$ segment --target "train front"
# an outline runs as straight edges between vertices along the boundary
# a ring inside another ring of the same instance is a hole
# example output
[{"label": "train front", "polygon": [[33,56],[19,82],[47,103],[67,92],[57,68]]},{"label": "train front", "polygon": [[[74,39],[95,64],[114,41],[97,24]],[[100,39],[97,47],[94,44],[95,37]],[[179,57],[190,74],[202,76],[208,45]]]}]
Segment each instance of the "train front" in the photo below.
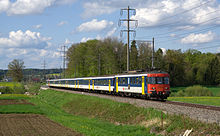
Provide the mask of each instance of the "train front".
[{"label": "train front", "polygon": [[147,88],[149,96],[152,97],[159,99],[167,99],[168,96],[169,98],[170,92],[169,75],[168,73],[161,73],[157,72],[159,73],[149,73],[147,76]]}]

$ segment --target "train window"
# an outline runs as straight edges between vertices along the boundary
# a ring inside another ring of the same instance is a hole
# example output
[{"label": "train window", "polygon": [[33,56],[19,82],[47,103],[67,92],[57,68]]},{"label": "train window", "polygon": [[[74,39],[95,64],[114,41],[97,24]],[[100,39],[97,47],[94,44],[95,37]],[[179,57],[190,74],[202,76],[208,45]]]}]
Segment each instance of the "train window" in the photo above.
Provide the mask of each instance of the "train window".
[{"label": "train window", "polygon": [[108,85],[108,79],[104,80],[106,81],[106,85]]},{"label": "train window", "polygon": [[131,77],[133,78],[129,78],[131,79],[130,83],[132,84],[130,85],[135,85],[135,77]]},{"label": "train window", "polygon": [[138,85],[141,85],[142,81],[142,78],[141,77],[137,78],[138,80]]},{"label": "train window", "polygon": [[156,78],[157,84],[163,84],[163,77],[158,77]]},{"label": "train window", "polygon": [[119,78],[120,84],[123,84],[123,82],[122,78]]},{"label": "train window", "polygon": [[124,86],[125,82],[125,78],[123,78],[123,83],[122,83]]},{"label": "train window", "polygon": [[136,81],[135,82],[135,77],[131,78],[133,79],[133,85],[135,85]]},{"label": "train window", "polygon": [[148,77],[148,84],[156,84],[156,78],[154,77]]},{"label": "train window", "polygon": [[127,86],[128,82],[128,78],[125,78],[125,83]]},{"label": "train window", "polygon": [[164,84],[169,84],[169,77],[164,77]]}]

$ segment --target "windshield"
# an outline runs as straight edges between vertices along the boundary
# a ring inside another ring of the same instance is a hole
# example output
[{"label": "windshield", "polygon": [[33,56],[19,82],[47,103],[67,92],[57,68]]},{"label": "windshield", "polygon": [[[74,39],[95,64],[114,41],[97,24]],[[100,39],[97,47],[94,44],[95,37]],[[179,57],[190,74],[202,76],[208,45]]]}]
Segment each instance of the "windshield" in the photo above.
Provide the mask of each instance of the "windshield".
[{"label": "windshield", "polygon": [[169,77],[164,77],[164,84],[169,84]]},{"label": "windshield", "polygon": [[169,77],[148,77],[147,80],[148,84],[169,84]]}]

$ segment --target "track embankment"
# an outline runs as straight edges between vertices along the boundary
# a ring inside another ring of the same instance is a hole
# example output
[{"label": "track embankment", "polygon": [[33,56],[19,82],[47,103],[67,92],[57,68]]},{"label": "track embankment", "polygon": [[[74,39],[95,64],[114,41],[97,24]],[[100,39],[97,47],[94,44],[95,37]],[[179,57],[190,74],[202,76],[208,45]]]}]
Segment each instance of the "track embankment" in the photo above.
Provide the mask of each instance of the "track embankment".
[{"label": "track embankment", "polygon": [[139,99],[127,97],[121,97],[117,96],[109,95],[94,93],[82,92],[78,91],[74,91],[63,89],[57,89],[53,88],[54,90],[61,91],[78,94],[88,95],[92,96],[96,96],[102,98],[110,99],[118,102],[129,103],[134,105],[138,107],[153,108],[161,110],[165,113],[167,114],[171,114],[184,115],[189,117],[193,119],[199,120],[205,122],[212,123],[216,123],[220,125],[220,107],[210,106],[201,105],[197,104],[193,104],[178,102],[168,101],[164,102],[149,100]]}]

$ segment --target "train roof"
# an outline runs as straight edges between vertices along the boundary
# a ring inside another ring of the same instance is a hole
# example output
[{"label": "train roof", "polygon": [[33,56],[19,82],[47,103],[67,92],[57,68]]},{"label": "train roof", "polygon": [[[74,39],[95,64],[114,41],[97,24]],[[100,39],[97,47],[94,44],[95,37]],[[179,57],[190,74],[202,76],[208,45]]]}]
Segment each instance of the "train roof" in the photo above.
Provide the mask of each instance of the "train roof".
[{"label": "train roof", "polygon": [[48,81],[55,81],[70,80],[83,80],[98,79],[105,79],[117,77],[126,77],[130,76],[128,77],[143,76],[147,76],[149,74],[167,74],[167,72],[159,71],[149,71],[151,72],[136,73],[124,73],[116,75],[104,76],[94,77],[90,77],[74,78],[58,79],[52,79]]}]

